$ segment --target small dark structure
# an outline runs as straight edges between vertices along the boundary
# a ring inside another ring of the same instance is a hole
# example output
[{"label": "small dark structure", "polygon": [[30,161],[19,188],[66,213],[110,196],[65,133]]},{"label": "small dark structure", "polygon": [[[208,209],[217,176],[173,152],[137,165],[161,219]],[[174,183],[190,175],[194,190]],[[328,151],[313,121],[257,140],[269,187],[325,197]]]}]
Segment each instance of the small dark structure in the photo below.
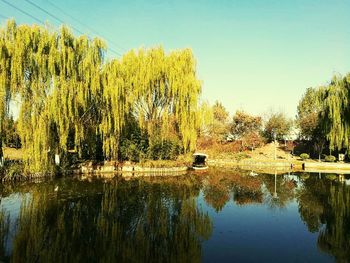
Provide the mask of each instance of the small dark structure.
[{"label": "small dark structure", "polygon": [[192,168],[196,170],[203,170],[208,168],[206,161],[206,160],[208,156],[207,154],[199,153],[195,153],[194,155],[193,153],[194,161],[192,165]]}]

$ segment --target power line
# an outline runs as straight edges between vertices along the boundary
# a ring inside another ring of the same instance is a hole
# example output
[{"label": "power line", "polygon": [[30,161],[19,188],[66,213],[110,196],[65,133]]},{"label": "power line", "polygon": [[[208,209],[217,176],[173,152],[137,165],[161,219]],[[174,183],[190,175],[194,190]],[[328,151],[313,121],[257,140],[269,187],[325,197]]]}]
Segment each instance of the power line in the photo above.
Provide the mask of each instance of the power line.
[{"label": "power line", "polygon": [[[46,10],[42,8],[36,4],[29,0],[24,0],[30,4],[43,12],[52,17],[58,21],[63,24],[65,24],[64,21],[59,18]],[[79,33],[83,35],[85,34],[78,29],[72,26],[73,29],[75,30]]]},{"label": "power line", "polygon": [[[42,24],[44,24],[41,20],[27,12],[16,6],[6,0],[0,0],[3,2],[7,4],[13,8],[33,19],[39,23]],[[57,17],[39,6],[32,2],[28,0],[24,0],[26,1],[40,10],[44,12],[57,20],[63,24],[65,24],[63,20],[62,20]],[[118,52],[117,52],[110,48],[107,49],[119,56],[123,56]],[[84,33],[74,27],[71,27],[79,33],[83,35],[84,35]]]},{"label": "power line", "polygon": [[[58,21],[63,24],[65,24],[65,22],[55,15],[54,15],[45,9],[41,7],[29,0],[24,0],[27,2],[38,9],[50,16],[57,20]],[[84,33],[75,27],[73,26],[71,26],[73,29],[82,35],[84,35]],[[110,51],[120,56],[123,56],[118,52],[114,51],[113,49],[109,48]]]},{"label": "power line", "polygon": [[104,36],[99,34],[99,33],[88,25],[80,21],[73,16],[69,14],[61,8],[55,4],[48,0],[46,1],[52,6],[57,9],[62,13],[70,18],[83,26],[89,30],[93,33],[105,39],[110,43],[111,43],[117,47],[123,50],[124,51],[126,51],[126,49]]},{"label": "power line", "polygon": [[30,17],[36,21],[41,24],[43,24],[43,22],[34,16],[23,10],[17,7],[11,3],[5,0],[0,0],[3,2],[15,9],[24,14]]}]

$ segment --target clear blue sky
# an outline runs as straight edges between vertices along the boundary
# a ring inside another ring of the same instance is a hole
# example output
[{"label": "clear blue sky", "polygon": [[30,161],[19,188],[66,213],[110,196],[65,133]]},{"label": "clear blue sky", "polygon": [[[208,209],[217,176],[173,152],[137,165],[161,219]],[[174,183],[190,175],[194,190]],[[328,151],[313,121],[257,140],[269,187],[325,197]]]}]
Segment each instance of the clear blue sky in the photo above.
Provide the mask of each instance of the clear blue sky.
[{"label": "clear blue sky", "polygon": [[[270,109],[283,110],[291,117],[295,115],[297,103],[307,87],[326,84],[334,74],[350,72],[350,0],[295,0],[291,1],[277,0],[264,0],[190,1],[186,0],[162,1],[135,0],[121,1],[84,0],[49,0],[66,12],[98,32],[102,36],[114,42],[108,45],[120,54],[131,48],[161,46],[168,50],[191,47],[198,61],[198,74],[203,83],[203,98],[212,103],[217,99],[232,113],[239,108],[252,113],[259,114],[266,112]],[[92,36],[95,34],[62,13],[46,0],[30,0],[67,23]],[[41,20],[57,26],[60,23],[24,0],[6,0]],[[4,20],[3,16],[16,18],[17,23],[35,23],[33,19],[24,15],[0,0],[0,18],[3,25]]]}]

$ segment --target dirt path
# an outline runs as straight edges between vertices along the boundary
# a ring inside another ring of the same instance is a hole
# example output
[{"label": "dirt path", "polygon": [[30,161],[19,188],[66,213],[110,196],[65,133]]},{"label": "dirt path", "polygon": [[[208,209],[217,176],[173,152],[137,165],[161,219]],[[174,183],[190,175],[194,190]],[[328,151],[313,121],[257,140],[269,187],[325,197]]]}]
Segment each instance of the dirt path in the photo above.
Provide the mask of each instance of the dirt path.
[{"label": "dirt path", "polygon": [[299,158],[294,156],[289,152],[284,150],[283,149],[283,145],[277,145],[277,147],[276,148],[274,143],[269,143],[262,147],[250,152],[246,152],[254,159],[259,160],[274,160],[275,158],[275,148],[276,150],[276,159],[278,160],[282,160],[295,161]]}]

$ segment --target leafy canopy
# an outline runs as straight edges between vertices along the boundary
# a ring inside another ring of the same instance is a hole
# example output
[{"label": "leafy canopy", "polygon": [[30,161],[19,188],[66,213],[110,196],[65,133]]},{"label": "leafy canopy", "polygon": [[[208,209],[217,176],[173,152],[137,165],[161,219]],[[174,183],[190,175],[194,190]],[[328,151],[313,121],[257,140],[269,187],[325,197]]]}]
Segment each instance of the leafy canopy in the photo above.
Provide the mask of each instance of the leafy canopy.
[{"label": "leafy canopy", "polygon": [[28,171],[54,171],[54,155],[58,154],[63,157],[71,150],[76,151],[81,158],[96,158],[99,154],[104,159],[118,159],[123,131],[136,121],[142,133],[149,137],[150,147],[154,141],[176,138],[180,142],[184,152],[194,150],[198,130],[200,123],[198,102],[202,87],[196,76],[196,62],[190,49],[179,50],[166,54],[162,47],[129,52],[120,59],[105,60],[106,43],[97,38],[91,40],[86,36],[74,36],[70,30],[64,26],[56,33],[43,26],[17,25],[12,19],[0,31],[0,134],[3,129],[3,121],[7,115],[11,98],[18,98],[20,106],[18,122],[18,128],[25,154],[25,164]]}]

